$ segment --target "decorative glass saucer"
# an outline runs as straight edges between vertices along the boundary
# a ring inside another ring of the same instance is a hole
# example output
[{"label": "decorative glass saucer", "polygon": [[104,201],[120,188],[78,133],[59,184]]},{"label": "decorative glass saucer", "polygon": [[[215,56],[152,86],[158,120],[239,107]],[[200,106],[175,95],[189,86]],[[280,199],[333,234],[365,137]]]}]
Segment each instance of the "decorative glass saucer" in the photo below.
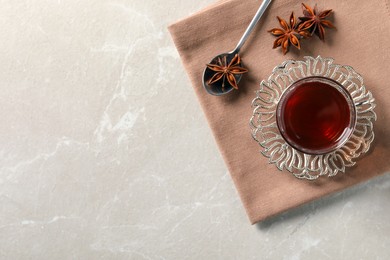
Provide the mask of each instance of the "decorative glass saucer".
[{"label": "decorative glass saucer", "polygon": [[[333,63],[333,58],[312,57],[307,56],[302,60],[287,60],[275,68],[267,80],[263,80],[252,103],[253,113],[250,123],[253,138],[262,148],[261,153],[280,170],[285,169],[293,174],[297,178],[313,180],[321,176],[334,176],[340,172],[345,172],[346,168],[355,165],[357,158],[368,151],[374,138],[373,123],[376,119],[374,99],[370,91],[366,90],[363,79],[352,67]],[[332,112],[319,110],[319,118],[312,118],[314,112],[310,110],[310,104],[315,107],[321,107],[321,103],[336,110]],[[307,88],[311,91],[310,95],[299,94],[299,87],[302,91],[305,84],[314,84],[318,85]],[[330,88],[321,94],[320,84]],[[337,125],[345,127],[345,131],[335,131]],[[328,135],[332,143],[326,143]],[[327,97],[331,104],[324,103]],[[338,108],[337,98],[341,101]],[[328,97],[326,93],[331,93]],[[342,125],[345,120],[345,126]]]}]

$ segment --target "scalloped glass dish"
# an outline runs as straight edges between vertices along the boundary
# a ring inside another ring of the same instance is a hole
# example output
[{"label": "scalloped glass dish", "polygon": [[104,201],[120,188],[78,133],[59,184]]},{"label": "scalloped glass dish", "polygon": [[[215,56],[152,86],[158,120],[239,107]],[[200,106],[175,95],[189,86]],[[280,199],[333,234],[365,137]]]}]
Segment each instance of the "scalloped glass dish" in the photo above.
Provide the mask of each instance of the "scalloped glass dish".
[{"label": "scalloped glass dish", "polygon": [[313,180],[321,176],[334,176],[340,172],[345,172],[346,168],[355,165],[357,158],[368,151],[374,138],[373,123],[376,119],[374,99],[370,91],[367,91],[362,78],[352,67],[333,63],[333,58],[311,57],[307,56],[302,60],[287,60],[275,68],[267,80],[263,80],[252,103],[253,113],[250,122],[252,137],[262,148],[261,153],[280,170],[287,170],[298,178]]}]

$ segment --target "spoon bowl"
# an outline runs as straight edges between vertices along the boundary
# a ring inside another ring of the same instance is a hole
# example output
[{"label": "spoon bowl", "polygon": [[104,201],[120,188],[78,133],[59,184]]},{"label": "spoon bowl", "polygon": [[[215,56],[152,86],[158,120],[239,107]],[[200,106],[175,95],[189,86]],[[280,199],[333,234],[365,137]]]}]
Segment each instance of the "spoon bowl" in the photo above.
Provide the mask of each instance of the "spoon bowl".
[{"label": "spoon bowl", "polygon": [[[207,66],[204,70],[203,75],[203,86],[208,93],[215,96],[220,96],[228,93],[234,90],[233,86],[231,86],[227,80],[223,80],[210,84],[208,83],[211,78],[214,74],[216,72],[214,72],[210,69]],[[236,53],[237,52],[232,52],[228,53],[223,53],[216,56],[210,61],[211,64],[216,63],[218,62],[218,58],[223,59],[226,57],[227,63],[231,63],[230,62],[234,57]],[[235,78],[237,83],[241,80],[242,76],[242,74],[238,74],[234,75]],[[241,64],[241,68],[242,66],[242,62]]]}]

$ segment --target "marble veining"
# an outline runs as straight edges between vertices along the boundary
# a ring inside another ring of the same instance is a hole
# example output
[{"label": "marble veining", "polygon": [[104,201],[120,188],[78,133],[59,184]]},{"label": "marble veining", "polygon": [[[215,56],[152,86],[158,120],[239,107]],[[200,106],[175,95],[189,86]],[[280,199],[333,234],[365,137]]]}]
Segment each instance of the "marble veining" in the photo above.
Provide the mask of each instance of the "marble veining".
[{"label": "marble veining", "polygon": [[343,192],[299,208],[254,226],[250,225],[228,172],[219,153],[167,30],[168,25],[214,2],[210,0],[188,1],[171,0],[167,1],[100,0],[37,1],[21,0],[4,2],[0,11],[2,38],[0,42],[0,78],[2,123],[0,127],[0,259],[388,259],[390,254],[389,194],[390,188],[390,175],[383,176]]}]

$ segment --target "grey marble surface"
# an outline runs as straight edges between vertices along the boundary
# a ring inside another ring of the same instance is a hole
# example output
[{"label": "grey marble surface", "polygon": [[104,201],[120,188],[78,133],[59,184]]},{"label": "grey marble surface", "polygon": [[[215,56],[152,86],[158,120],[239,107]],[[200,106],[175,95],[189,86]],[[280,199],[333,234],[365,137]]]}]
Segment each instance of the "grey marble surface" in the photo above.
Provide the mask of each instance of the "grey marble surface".
[{"label": "grey marble surface", "polygon": [[20,0],[14,1],[3,1],[0,10],[0,26],[1,30],[0,53],[1,122],[0,129],[0,259],[390,259],[390,176],[386,175],[346,191],[310,204],[254,226],[250,225],[227,170],[218,151],[166,28],[171,23],[192,13],[213,2],[209,0],[192,1],[78,0]]}]

